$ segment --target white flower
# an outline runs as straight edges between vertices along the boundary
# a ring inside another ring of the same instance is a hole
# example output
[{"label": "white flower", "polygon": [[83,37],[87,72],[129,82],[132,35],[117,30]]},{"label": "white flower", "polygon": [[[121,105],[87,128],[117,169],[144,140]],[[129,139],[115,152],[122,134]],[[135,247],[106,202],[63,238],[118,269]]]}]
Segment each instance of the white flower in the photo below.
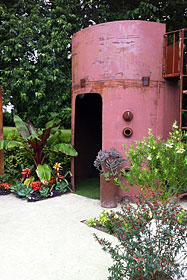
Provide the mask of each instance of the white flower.
[{"label": "white flower", "polygon": [[178,129],[178,127],[175,122],[172,127],[175,129]]},{"label": "white flower", "polygon": [[152,159],[150,155],[147,157],[147,160],[151,161]]},{"label": "white flower", "polygon": [[173,148],[173,143],[169,143],[168,145],[166,142],[165,146],[169,148]]},{"label": "white flower", "polygon": [[181,153],[181,154],[185,152],[185,150],[181,148],[182,149],[179,149],[175,152],[177,153]]}]

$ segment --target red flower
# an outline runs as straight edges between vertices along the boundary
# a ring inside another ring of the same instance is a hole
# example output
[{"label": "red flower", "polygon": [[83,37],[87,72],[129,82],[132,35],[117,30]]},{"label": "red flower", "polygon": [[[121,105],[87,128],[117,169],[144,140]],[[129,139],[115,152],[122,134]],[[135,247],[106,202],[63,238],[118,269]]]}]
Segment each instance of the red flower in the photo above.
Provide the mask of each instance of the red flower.
[{"label": "red flower", "polygon": [[42,183],[40,182],[42,181],[35,181],[37,182],[33,182],[32,181],[31,186],[33,189],[35,191],[40,189]]},{"label": "red flower", "polygon": [[23,178],[29,178],[31,176],[30,169],[28,168],[24,169],[22,172]]},{"label": "red flower", "polygon": [[59,174],[58,179],[62,180],[64,178],[62,177],[64,176],[60,175]]},{"label": "red flower", "polygon": [[8,183],[0,183],[0,187],[4,187],[4,189],[10,189],[10,187]]}]

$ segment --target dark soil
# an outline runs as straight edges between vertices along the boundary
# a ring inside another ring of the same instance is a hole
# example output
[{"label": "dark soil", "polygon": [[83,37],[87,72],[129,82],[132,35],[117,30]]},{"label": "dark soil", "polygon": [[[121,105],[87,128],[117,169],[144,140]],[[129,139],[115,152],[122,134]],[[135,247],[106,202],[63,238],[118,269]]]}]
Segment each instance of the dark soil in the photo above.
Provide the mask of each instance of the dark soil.
[{"label": "dark soil", "polygon": [[[111,235],[116,236],[114,234],[110,234],[111,233],[107,232],[106,228],[102,226],[98,221],[96,226],[92,226],[92,228],[94,228],[103,232],[107,233]],[[83,223],[88,226],[86,220],[82,220],[84,221],[80,221]]]},{"label": "dark soil", "polygon": [[7,195],[11,193],[12,192],[8,189],[0,188],[0,195]]},{"label": "dark soil", "polygon": [[[42,195],[38,192],[40,191],[35,191],[33,194],[28,197],[27,202],[35,202],[48,199],[54,197],[60,196],[64,194],[65,193],[61,193],[60,191],[54,189],[50,194],[50,196],[49,197],[45,197],[41,196]],[[68,192],[69,191],[65,192],[68,193]]]}]

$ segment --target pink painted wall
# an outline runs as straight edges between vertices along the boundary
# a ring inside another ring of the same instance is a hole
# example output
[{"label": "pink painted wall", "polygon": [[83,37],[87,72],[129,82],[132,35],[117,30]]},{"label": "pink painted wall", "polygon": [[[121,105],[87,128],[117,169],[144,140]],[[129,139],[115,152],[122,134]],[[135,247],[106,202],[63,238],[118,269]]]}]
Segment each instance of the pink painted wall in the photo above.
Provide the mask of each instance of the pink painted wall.
[{"label": "pink painted wall", "polygon": [[[162,77],[163,43],[163,36],[165,32],[165,24],[141,21],[117,21],[97,25],[81,30],[74,35],[72,41],[72,144],[74,144],[75,124],[75,110],[76,96],[80,94],[99,93],[102,98],[102,149],[106,150],[114,147],[124,156],[123,143],[130,145],[146,136],[148,128],[151,128],[155,136],[160,135],[166,138],[174,120],[179,120],[179,104],[178,83],[165,81]],[[133,131],[133,135],[129,138],[125,138],[122,133],[124,127],[131,127]],[[129,122],[124,121],[123,113],[129,109],[133,114],[133,119]],[[142,77],[150,77],[150,82],[149,86],[142,86]],[[132,199],[136,192],[134,187],[127,195],[119,191],[119,196],[130,195]],[[80,79],[85,79],[85,86],[81,87]],[[72,172],[74,175],[74,159],[72,162]],[[74,177],[72,181],[74,186]]]}]

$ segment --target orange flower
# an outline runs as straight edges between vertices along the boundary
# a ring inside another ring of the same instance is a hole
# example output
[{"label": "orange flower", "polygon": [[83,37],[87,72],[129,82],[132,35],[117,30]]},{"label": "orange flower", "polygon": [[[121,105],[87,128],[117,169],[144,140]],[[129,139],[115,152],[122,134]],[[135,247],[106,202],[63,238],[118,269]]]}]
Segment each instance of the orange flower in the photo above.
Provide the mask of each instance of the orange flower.
[{"label": "orange flower", "polygon": [[22,172],[23,178],[28,177],[26,178],[30,177],[31,173],[30,175],[30,169],[28,168],[24,169]]},{"label": "orange flower", "polygon": [[62,167],[61,168],[61,163],[54,163],[56,164],[52,167],[56,170],[59,171]]},{"label": "orange flower", "polygon": [[4,187],[4,189],[10,189],[10,187],[8,183],[0,183],[0,187]]}]

